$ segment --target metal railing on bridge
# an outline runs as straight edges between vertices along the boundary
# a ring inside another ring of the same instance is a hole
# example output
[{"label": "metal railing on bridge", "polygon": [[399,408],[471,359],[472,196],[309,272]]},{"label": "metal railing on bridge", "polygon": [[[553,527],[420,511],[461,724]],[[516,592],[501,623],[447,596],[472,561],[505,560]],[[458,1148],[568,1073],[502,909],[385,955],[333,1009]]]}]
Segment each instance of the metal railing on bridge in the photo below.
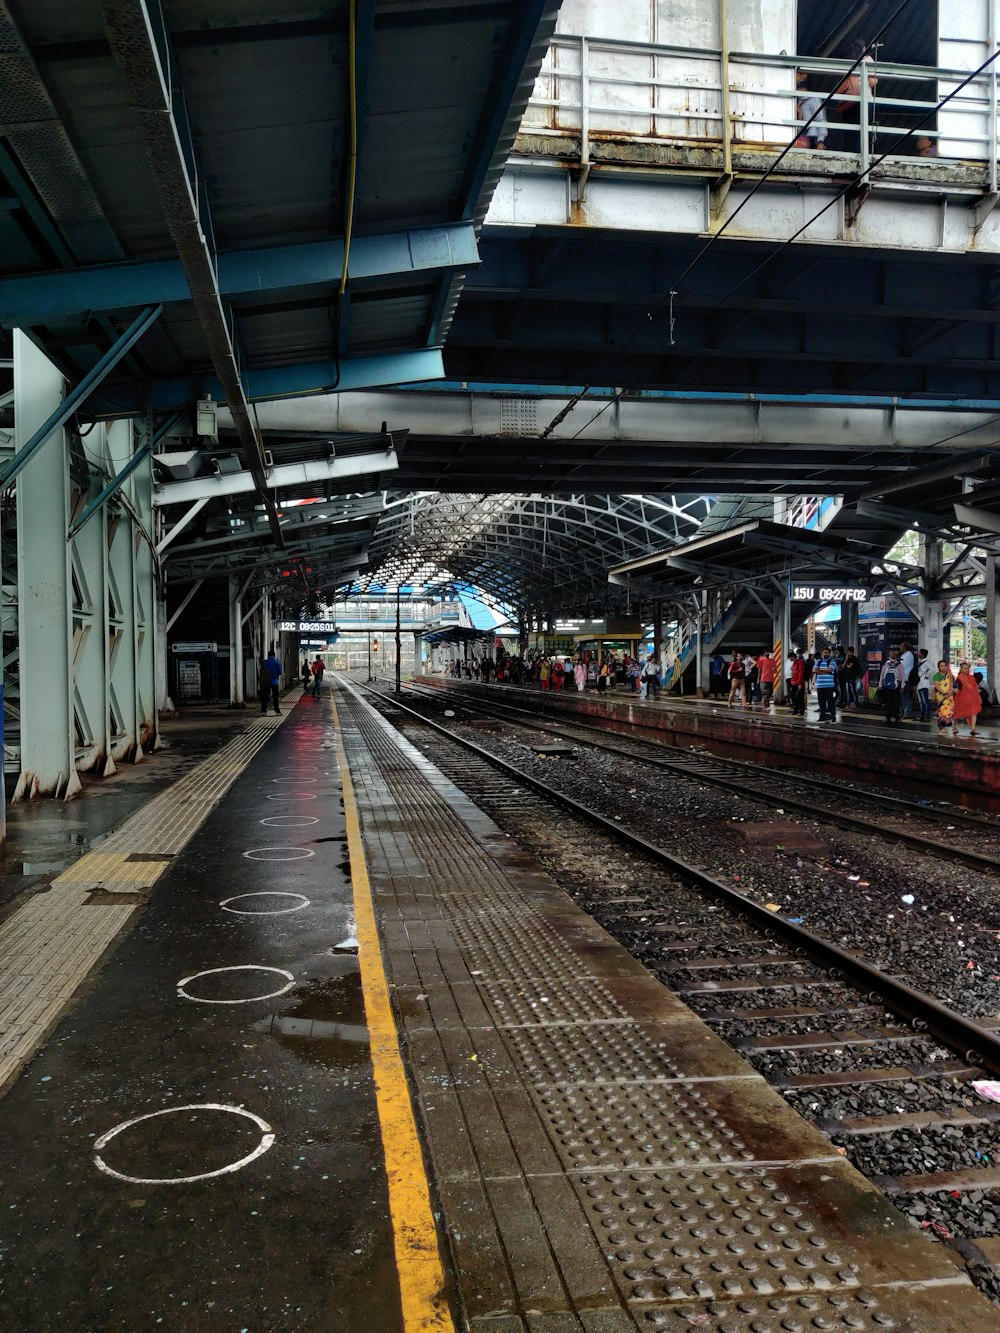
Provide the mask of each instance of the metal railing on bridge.
[{"label": "metal railing on bridge", "polygon": [[[892,150],[879,173],[892,176],[894,168],[927,157],[981,169],[976,181],[996,192],[998,81],[995,64],[956,93],[971,71],[866,60],[855,76],[848,80],[851,60],[736,52],[560,34],[553,39],[522,124],[522,132],[579,135],[581,164],[589,166],[594,142],[620,139],[685,146],[722,146],[727,168],[735,150],[779,149],[801,138],[808,118],[807,99],[835,93],[826,112],[823,139],[812,137],[800,149],[810,153],[817,142],[857,156],[859,170],[866,171],[874,158]],[[938,103],[954,93],[944,108]]]}]

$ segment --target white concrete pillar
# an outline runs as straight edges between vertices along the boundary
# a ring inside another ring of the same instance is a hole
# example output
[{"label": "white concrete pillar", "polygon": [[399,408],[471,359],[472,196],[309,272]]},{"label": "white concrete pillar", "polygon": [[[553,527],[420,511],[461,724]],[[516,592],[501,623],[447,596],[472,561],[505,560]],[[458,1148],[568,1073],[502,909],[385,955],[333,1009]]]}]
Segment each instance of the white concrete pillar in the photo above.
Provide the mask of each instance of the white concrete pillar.
[{"label": "white concrete pillar", "polygon": [[945,610],[938,586],[941,577],[943,556],[941,541],[921,534],[919,540],[919,562],[922,569],[918,599],[918,614],[920,621],[917,647],[926,647],[930,661],[935,662],[948,655],[944,632]]},{"label": "white concrete pillar", "polygon": [[[126,482],[132,503],[143,527],[134,524],[133,541],[134,603],[136,616],[133,639],[135,663],[137,748],[136,760],[160,747],[157,685],[160,667],[158,660],[160,643],[156,630],[156,607],[157,595],[156,568],[150,540],[155,541],[152,459],[147,457]],[[142,444],[144,436],[135,431],[128,443],[130,453]]]},{"label": "white concrete pillar", "polygon": [[[74,710],[77,745],[76,764],[78,771],[93,771],[107,777],[116,771],[112,750],[112,730],[109,699],[109,658],[111,642],[125,630],[120,615],[108,616],[108,542],[106,509],[101,509],[72,539],[69,554],[72,575],[73,657],[72,665]],[[88,452],[92,459],[100,459],[106,469],[85,489],[72,492],[71,516],[77,518],[106,479],[107,459],[105,429],[99,424],[88,435]]]},{"label": "white concrete pillar", "polygon": [[242,598],[243,580],[238,576],[230,574],[228,583],[229,629],[230,699],[231,708],[244,708],[244,670],[242,608]]},{"label": "white concrete pillar", "polygon": [[[136,525],[128,509],[111,498],[107,515],[108,617],[115,622],[114,633],[108,633],[108,666],[111,756],[118,762],[141,759],[137,700],[137,679],[136,628],[139,617],[136,584]],[[109,425],[107,433],[108,466],[113,475],[132,457],[132,425],[126,420]],[[131,485],[127,481],[123,489],[125,497],[131,500]]]},{"label": "white concrete pillar", "polygon": [[[17,519],[21,735],[21,769],[13,799],[17,800],[47,795],[69,798],[81,789],[76,769],[72,687],[72,653],[71,578],[67,537],[70,484],[65,432],[60,428],[24,469],[17,480]],[[14,331],[15,447],[19,451],[60,405],[64,390],[62,374],[23,332]]]},{"label": "white concrete pillar", "polygon": [[1000,558],[988,555],[985,560],[986,590],[986,639],[987,681],[989,690],[998,692],[1000,698]]}]

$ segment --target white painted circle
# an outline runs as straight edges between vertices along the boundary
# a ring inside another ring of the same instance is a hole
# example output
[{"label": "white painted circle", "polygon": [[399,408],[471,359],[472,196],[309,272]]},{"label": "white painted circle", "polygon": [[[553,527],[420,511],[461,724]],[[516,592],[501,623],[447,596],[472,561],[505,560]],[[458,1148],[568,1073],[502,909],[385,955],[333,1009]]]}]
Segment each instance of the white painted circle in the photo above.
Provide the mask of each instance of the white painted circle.
[{"label": "white painted circle", "polygon": [[292,792],[294,793],[276,794],[267,795],[267,800],[276,801],[302,799],[316,799],[315,793],[306,792]]},{"label": "white painted circle", "polygon": [[[271,1148],[275,1140],[275,1135],[268,1123],[259,1116],[240,1107],[230,1105],[205,1103],[172,1107],[139,1116],[117,1125],[97,1139],[93,1146],[95,1164],[102,1172],[127,1183],[146,1185],[165,1185],[186,1184],[217,1177],[234,1172],[248,1165]],[[189,1176],[173,1178],[141,1178],[122,1173],[108,1166],[100,1156],[101,1150],[119,1134],[135,1125],[154,1118],[182,1112],[200,1110],[219,1111],[243,1117],[254,1123],[262,1132],[261,1140],[252,1152],[232,1164],[211,1171]]]},{"label": "white painted circle", "polygon": [[[218,904],[222,909],[237,914],[260,915],[271,915],[292,913],[301,910],[310,905],[310,900],[301,894],[278,891],[261,891],[233,896],[222,901]],[[228,904],[248,898],[254,898],[260,896],[279,897],[299,899],[299,904],[290,907],[260,911],[230,907]]]},{"label": "white painted circle", "polygon": [[[183,979],[177,983],[178,992],[187,1000],[199,1003],[222,1004],[235,1004],[248,1003],[277,997],[288,991],[294,984],[294,975],[283,969],[261,965],[235,965],[201,971]],[[254,971],[274,973],[285,978],[287,983],[278,989],[259,995],[235,999],[211,999],[188,994],[184,987],[202,977],[224,973],[240,971]]]},{"label": "white painted circle", "polygon": [[268,817],[258,820],[263,825],[277,827],[302,827],[307,825],[319,823],[319,819],[315,817],[302,815],[284,815],[282,816]]},{"label": "white painted circle", "polygon": [[[306,859],[315,855],[313,850],[305,848],[272,846],[250,849],[241,853],[245,858],[257,861],[268,862],[286,862]],[[267,853],[282,853],[280,854],[265,854]]]}]

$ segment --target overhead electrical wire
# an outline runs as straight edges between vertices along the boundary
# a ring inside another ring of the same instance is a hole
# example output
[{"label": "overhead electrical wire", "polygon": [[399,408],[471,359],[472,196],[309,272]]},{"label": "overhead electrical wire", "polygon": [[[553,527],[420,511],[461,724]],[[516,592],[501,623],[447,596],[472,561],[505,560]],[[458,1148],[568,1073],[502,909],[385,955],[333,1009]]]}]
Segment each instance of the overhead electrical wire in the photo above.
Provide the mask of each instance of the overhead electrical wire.
[{"label": "overhead electrical wire", "polygon": [[[709,238],[671,286],[667,293],[649,310],[627,339],[615,349],[620,352],[628,346],[645,324],[654,318],[658,311],[678,294],[680,284],[704,258],[740,213],[774,173],[794,146],[793,139],[771,164],[719,229]],[[897,7],[846,72],[844,78],[824,99],[807,121],[800,127],[798,137],[806,131],[824,112],[845,80],[857,71],[872,49],[876,49],[883,35],[913,0],[901,0]],[[546,438],[589,391],[592,386],[586,385],[571,399],[542,432],[540,438]],[[622,396],[623,390],[615,397]]]},{"label": "overhead electrical wire", "polygon": [[[715,305],[698,317],[701,322],[720,310],[743,286],[765,268],[831,208],[859,185],[865,183],[871,172],[929,121],[953,99],[1000,58],[1000,48],[968,75],[906,132],[897,137],[888,148],[854,176],[820,209],[727,292]],[[625,341],[615,349],[620,353],[634,340],[638,333],[677,292],[675,286],[672,293],[668,293],[650,310]],[[623,397],[627,390],[623,386],[570,438],[575,439],[592,425],[606,410]],[[703,256],[722,230],[719,231],[685,270],[678,282],[691,271],[697,259]],[[740,206],[741,208],[763,183],[766,175],[757,184]]]}]

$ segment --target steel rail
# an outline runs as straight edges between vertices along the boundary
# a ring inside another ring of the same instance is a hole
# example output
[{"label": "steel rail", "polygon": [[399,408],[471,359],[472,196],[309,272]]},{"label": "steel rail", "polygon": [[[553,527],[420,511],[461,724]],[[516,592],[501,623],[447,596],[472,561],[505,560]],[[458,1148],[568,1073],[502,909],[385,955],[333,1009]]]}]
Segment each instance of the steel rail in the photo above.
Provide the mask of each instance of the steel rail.
[{"label": "steel rail", "polygon": [[[910,831],[884,827],[878,821],[844,811],[827,810],[792,796],[778,796],[756,786],[693,768],[681,758],[665,758],[654,754],[640,753],[607,742],[586,738],[581,743],[591,747],[677,773],[689,779],[732,791],[741,796],[758,798],[764,803],[796,811],[825,822],[832,822],[910,846],[916,850],[961,863],[975,869],[996,874],[997,856],[954,847],[935,839]],[[517,718],[506,717],[498,708],[525,713],[534,729],[573,740],[567,732],[571,727],[600,734],[598,729],[579,722],[559,724],[537,722],[537,715],[528,709],[517,709],[511,705],[485,705],[449,687],[444,687],[459,698],[466,709],[521,725],[529,725]],[[904,813],[932,819],[949,818],[968,825],[990,828],[1000,836],[1000,825],[962,812],[943,812],[897,798],[871,795],[850,788],[849,795],[863,801],[895,805]],[[824,790],[845,794],[833,784],[801,775],[780,774],[781,781],[797,781]],[[709,756],[708,762],[738,765],[751,773],[759,772],[752,764]],[[410,685],[410,689],[429,697],[439,697],[435,688]],[[641,738],[631,743],[662,750],[668,747]]]},{"label": "steel rail", "polygon": [[1000,1074],[1000,1036],[826,939],[769,911],[708,873],[679,858],[576,799],[549,787],[543,782],[482,747],[458,735],[396,698],[352,682],[347,688],[361,699],[361,691],[373,695],[390,709],[398,710],[509,775],[514,781],[533,790],[661,864],[700,891],[724,902],[740,918],[781,937],[807,952],[834,975],[845,978],[919,1029],[927,1031],[971,1062]]}]

